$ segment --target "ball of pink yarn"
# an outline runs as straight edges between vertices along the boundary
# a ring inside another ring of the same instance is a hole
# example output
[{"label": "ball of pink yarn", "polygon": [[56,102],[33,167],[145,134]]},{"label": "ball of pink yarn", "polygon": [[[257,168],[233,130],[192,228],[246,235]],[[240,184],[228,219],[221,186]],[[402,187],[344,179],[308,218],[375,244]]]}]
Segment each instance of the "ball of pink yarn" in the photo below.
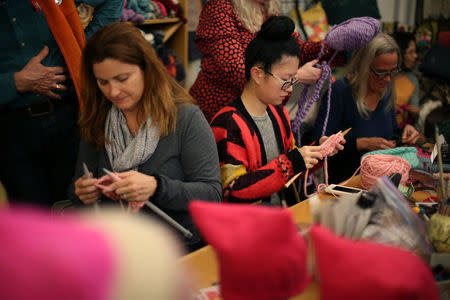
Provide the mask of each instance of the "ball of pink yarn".
[{"label": "ball of pink yarn", "polygon": [[400,157],[391,155],[381,154],[377,154],[375,155],[370,155],[364,156],[361,162],[361,167],[360,171],[361,179],[361,186],[365,189],[370,189],[377,179],[385,175],[389,176],[395,173],[400,173],[402,176],[400,183],[405,184],[409,177],[409,172],[411,168],[410,164],[404,159]]}]

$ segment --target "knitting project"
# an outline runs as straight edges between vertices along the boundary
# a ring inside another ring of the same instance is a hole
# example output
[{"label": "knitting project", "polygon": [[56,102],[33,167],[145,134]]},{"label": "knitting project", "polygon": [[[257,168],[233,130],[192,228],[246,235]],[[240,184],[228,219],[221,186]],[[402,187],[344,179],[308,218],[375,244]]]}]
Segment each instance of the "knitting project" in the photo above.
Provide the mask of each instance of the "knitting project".
[{"label": "knitting project", "polygon": [[[325,180],[325,184],[319,184],[317,187],[317,192],[319,192],[325,189],[328,185],[328,175],[327,158],[344,139],[344,137],[343,133],[339,132],[335,134],[334,134],[327,139],[326,141],[321,144],[322,148],[321,153],[324,160]],[[309,172],[308,168],[304,177],[304,182],[303,186],[304,190],[304,195],[308,197],[309,197],[313,196],[307,193],[307,180]]]},{"label": "knitting project", "polygon": [[330,65],[338,51],[349,50],[354,50],[363,47],[368,43],[380,32],[381,26],[378,20],[370,17],[361,17],[357,18],[353,18],[332,27],[325,37],[318,58],[320,60],[324,53],[324,46],[326,42],[335,52],[328,62],[324,61],[314,66],[323,70],[321,77],[318,81],[312,95],[308,98],[312,85],[306,85],[298,101],[298,110],[292,125],[293,130],[297,136],[297,144],[301,146],[300,129],[301,124],[307,115],[312,105],[319,97],[324,82],[328,79],[328,108],[321,135],[325,134],[329,114],[331,91],[331,77],[332,73]]}]

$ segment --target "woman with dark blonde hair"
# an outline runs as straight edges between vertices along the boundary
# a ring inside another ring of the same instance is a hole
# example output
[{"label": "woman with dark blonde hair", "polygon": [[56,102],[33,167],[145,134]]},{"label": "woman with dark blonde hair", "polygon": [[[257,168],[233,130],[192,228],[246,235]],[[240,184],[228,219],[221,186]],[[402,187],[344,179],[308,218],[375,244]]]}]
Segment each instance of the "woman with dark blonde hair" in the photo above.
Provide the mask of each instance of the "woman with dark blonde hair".
[{"label": "woman with dark blonde hair", "polygon": [[350,132],[345,137],[347,142],[344,150],[328,160],[328,166],[329,180],[333,183],[338,183],[350,177],[359,166],[361,157],[365,152],[392,148],[396,147],[395,136],[401,136],[401,143],[411,145],[415,144],[421,136],[412,125],[407,125],[401,130],[398,126],[394,109],[395,96],[395,86],[393,78],[400,72],[401,59],[400,50],[394,39],[385,33],[378,33],[367,45],[355,51],[347,69],[347,76],[335,82],[332,87],[330,107],[327,107],[327,101],[322,101],[314,128],[314,137],[320,137],[328,108],[330,112],[325,135],[328,135],[351,128]]},{"label": "woman with dark blonde hair", "polygon": [[[194,237],[185,241],[191,250],[199,246],[200,239],[195,231],[187,210],[188,202],[194,199],[221,202],[221,186],[218,156],[213,134],[206,120],[187,92],[167,74],[165,68],[150,45],[133,25],[124,23],[116,23],[104,27],[97,31],[88,42],[83,52],[82,65],[82,79],[84,106],[79,121],[82,137],[74,181],[71,192],[73,201],[80,201],[85,204],[91,204],[101,200],[106,203],[112,200],[125,200],[134,208],[141,207],[149,200],[184,227],[194,233]],[[83,175],[83,162],[91,172],[90,176]],[[105,174],[104,168],[112,171],[114,175],[100,177]]]}]

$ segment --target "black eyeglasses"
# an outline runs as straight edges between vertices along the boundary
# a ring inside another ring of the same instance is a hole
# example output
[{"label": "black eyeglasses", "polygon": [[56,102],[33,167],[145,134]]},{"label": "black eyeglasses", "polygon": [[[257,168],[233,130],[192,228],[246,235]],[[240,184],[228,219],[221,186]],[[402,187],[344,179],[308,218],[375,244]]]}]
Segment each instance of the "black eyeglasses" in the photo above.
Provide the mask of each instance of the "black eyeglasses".
[{"label": "black eyeglasses", "polygon": [[258,68],[262,70],[267,74],[273,77],[278,80],[282,83],[281,90],[286,90],[290,88],[290,87],[295,85],[300,81],[298,80],[300,79],[296,78],[291,81],[287,81],[282,79],[270,72],[264,70],[263,68],[259,67]]},{"label": "black eyeglasses", "polygon": [[370,65],[370,69],[379,79],[383,79],[387,77],[387,76],[394,77],[399,73],[401,72],[401,68],[400,67],[396,67],[396,68],[390,71],[384,72],[379,72],[375,71],[373,67],[371,66]]}]

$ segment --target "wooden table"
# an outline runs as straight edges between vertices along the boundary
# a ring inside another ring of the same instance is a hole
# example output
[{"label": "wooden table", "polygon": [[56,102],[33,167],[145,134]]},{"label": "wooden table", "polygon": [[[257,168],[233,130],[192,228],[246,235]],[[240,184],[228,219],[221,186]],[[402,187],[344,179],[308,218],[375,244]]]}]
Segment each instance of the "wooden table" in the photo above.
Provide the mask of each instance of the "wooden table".
[{"label": "wooden table", "polygon": [[[195,277],[197,290],[208,287],[219,281],[218,265],[215,250],[210,246],[206,246],[179,259],[179,263],[189,270]],[[326,193],[319,193],[318,195],[287,208],[292,211],[294,219],[296,223],[312,223],[311,216],[311,209],[314,205],[319,204],[321,200],[334,197]],[[319,299],[319,287],[317,282],[314,279],[307,289],[299,295],[289,299],[296,300],[312,300]],[[346,185],[348,186],[361,188],[359,175],[350,180]],[[418,198],[426,197],[419,193]],[[413,195],[416,199],[416,194]]]}]

